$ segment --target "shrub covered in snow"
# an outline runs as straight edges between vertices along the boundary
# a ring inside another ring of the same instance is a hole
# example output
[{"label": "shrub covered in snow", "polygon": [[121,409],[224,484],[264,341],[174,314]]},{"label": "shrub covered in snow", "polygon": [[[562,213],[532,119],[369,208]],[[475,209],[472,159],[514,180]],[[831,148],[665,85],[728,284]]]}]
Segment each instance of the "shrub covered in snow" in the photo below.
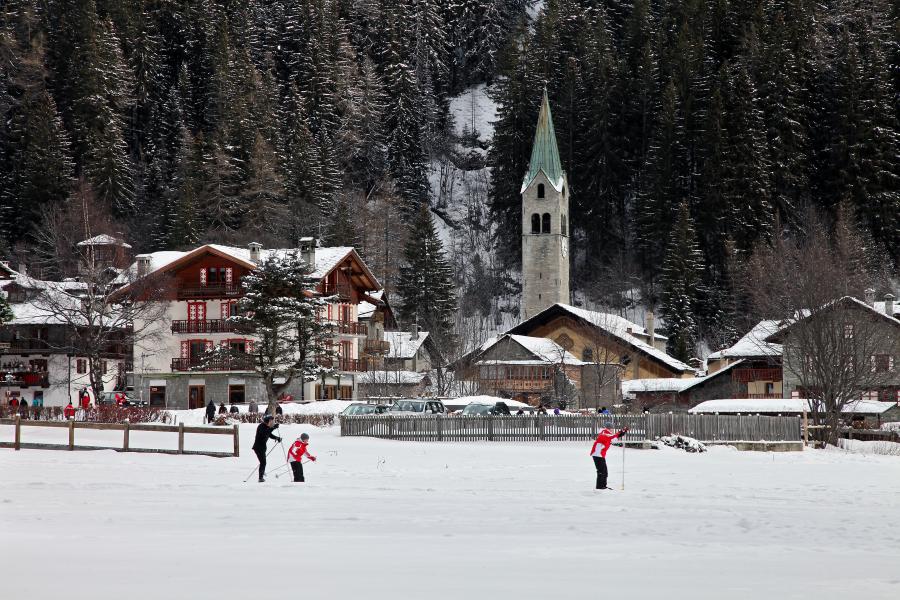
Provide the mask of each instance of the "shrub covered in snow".
[{"label": "shrub covered in snow", "polygon": [[[275,419],[278,424],[307,424],[319,427],[332,426],[335,421],[335,415],[328,414],[287,413],[289,414],[276,415]],[[231,413],[219,415],[215,422],[216,425],[222,425],[240,423],[259,423],[262,419],[265,413],[262,412],[258,413],[243,413],[233,414]]]},{"label": "shrub covered in snow", "polygon": [[686,452],[695,453],[706,452],[707,448],[703,443],[691,437],[679,435],[672,435],[670,436],[664,436],[660,438],[661,442],[668,446],[685,450]]}]

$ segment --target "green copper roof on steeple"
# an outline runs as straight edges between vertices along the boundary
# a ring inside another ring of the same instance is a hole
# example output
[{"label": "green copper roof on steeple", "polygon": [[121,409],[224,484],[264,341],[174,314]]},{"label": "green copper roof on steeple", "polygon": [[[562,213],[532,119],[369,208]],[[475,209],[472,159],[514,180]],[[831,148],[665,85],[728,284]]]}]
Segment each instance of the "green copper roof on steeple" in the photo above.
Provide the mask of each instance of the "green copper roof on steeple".
[{"label": "green copper roof on steeple", "polygon": [[544,88],[542,101],[528,171],[523,181],[522,192],[528,187],[537,175],[542,170],[558,193],[562,189],[563,174],[547,92]]}]

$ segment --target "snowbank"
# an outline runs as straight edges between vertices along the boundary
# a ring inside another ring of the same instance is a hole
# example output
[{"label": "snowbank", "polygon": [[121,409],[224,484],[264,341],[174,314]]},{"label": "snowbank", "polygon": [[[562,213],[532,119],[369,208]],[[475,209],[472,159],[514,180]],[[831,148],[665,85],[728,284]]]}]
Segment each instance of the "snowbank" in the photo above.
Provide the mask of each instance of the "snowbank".
[{"label": "snowbank", "polygon": [[450,407],[457,408],[462,408],[471,404],[493,404],[499,402],[503,402],[510,408],[534,408],[526,403],[504,398],[485,395],[476,395],[456,398],[442,399],[443,404],[449,409]]},{"label": "snowbank", "polygon": [[[337,415],[355,401],[341,400],[327,400],[302,404],[296,403],[285,403],[280,405],[284,414],[329,415]],[[178,410],[168,411],[177,419],[176,423],[184,422],[189,425],[205,424],[205,409],[194,409],[192,410]],[[248,405],[237,405],[239,413],[248,413]],[[264,412],[267,406],[262,403],[259,407],[259,412]],[[227,410],[231,407],[226,405]]]}]

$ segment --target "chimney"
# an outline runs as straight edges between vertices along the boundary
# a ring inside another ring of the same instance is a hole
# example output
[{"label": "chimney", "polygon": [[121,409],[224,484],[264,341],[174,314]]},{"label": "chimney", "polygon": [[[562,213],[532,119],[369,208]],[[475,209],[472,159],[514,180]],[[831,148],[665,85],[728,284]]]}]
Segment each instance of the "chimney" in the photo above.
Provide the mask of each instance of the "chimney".
[{"label": "chimney", "polygon": [[654,312],[651,310],[647,312],[645,319],[647,333],[649,338],[648,342],[650,345],[655,347],[655,319]]},{"label": "chimney", "polygon": [[137,271],[137,277],[144,277],[149,273],[150,269],[150,265],[151,259],[150,255],[146,254],[136,255]]},{"label": "chimney", "polygon": [[21,275],[26,276],[27,276],[27,265],[24,263],[20,263],[18,267],[18,271]]},{"label": "chimney", "polygon": [[868,305],[873,307],[875,302],[875,298],[876,290],[870,287],[865,290],[865,303]]},{"label": "chimney", "polygon": [[411,334],[410,339],[413,340],[417,340],[419,336],[419,331],[417,322],[411,326]]},{"label": "chimney", "polygon": [[250,256],[250,261],[258,265],[261,261],[261,253],[262,245],[256,242],[251,242],[248,244],[248,248]]},{"label": "chimney", "polygon": [[886,293],[884,297],[885,303],[885,314],[892,317],[894,316],[894,295],[890,293]]},{"label": "chimney", "polygon": [[315,262],[315,251],[318,244],[316,239],[312,237],[304,237],[300,239],[300,254],[302,259],[310,270],[315,270],[316,266]]}]

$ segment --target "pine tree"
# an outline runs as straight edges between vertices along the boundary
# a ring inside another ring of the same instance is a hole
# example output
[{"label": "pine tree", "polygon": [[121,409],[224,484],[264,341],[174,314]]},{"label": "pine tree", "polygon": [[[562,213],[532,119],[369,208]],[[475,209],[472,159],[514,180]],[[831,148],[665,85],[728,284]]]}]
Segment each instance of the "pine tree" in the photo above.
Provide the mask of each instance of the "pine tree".
[{"label": "pine tree", "polygon": [[445,339],[452,334],[457,305],[455,288],[452,269],[447,261],[427,204],[422,203],[409,227],[410,231],[404,250],[404,256],[397,289],[402,299],[399,306],[402,314],[407,324],[418,323],[420,327],[434,333],[437,338]]},{"label": "pine tree", "polygon": [[701,278],[704,265],[687,202],[682,202],[678,209],[677,216],[670,238],[662,271],[662,310],[665,317],[668,338],[667,349],[669,354],[683,361],[687,361],[695,355],[695,346],[697,341],[698,323],[696,316],[701,289]]}]

